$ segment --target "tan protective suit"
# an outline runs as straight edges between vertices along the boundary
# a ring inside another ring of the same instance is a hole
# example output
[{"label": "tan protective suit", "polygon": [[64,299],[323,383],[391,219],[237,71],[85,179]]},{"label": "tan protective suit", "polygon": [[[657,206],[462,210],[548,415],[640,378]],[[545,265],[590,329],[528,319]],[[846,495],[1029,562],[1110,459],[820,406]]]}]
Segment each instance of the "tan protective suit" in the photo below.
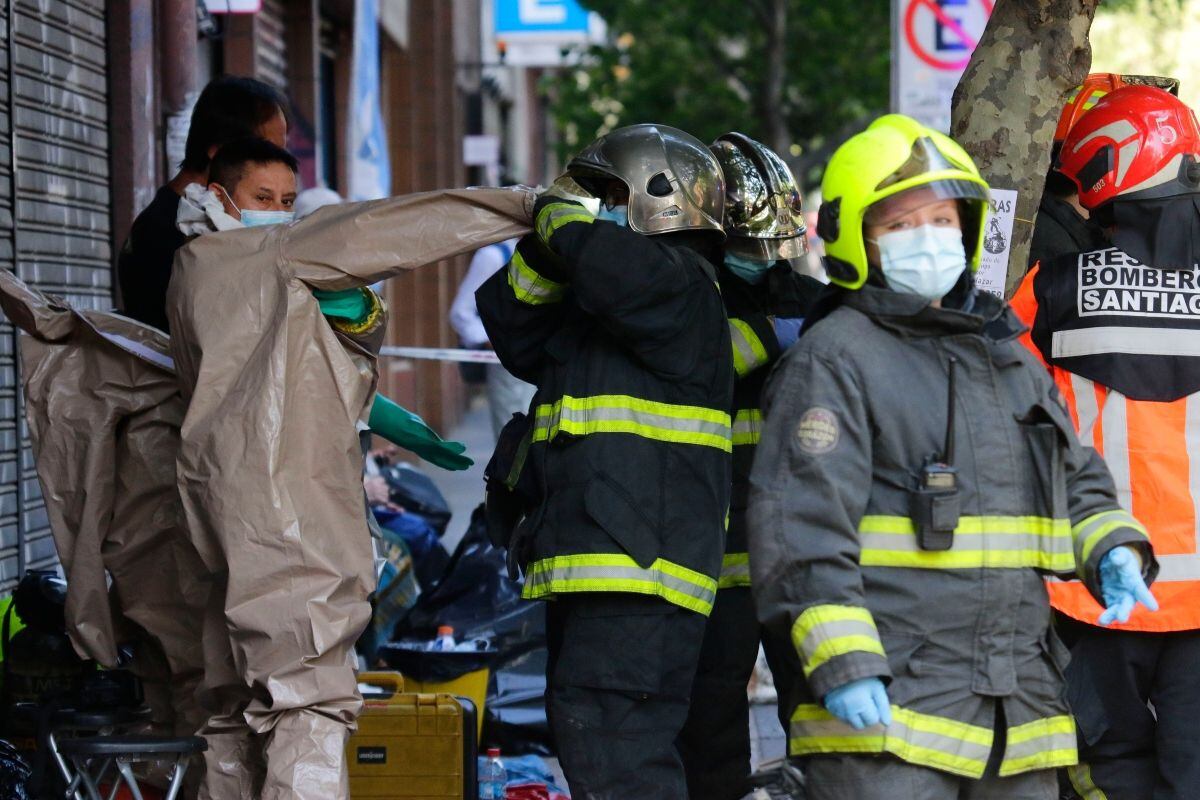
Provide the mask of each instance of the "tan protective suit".
[{"label": "tan protective suit", "polygon": [[[208,588],[203,567],[186,534],[175,473],[184,406],[173,371],[166,334],[113,313],[76,309],[30,288],[9,272],[0,271],[0,306],[9,320],[28,335],[21,337],[21,357],[28,420],[37,469],[55,542],[68,581],[67,628],[76,651],[110,668],[118,665],[118,644],[133,643],[132,669],[141,678],[152,713],[152,731],[165,735],[193,735],[205,718],[193,697],[201,676],[200,626]],[[106,569],[112,580],[111,596],[106,579]]]},{"label": "tan protective suit", "polygon": [[177,472],[190,530],[209,570],[224,573],[205,624],[206,676],[202,699],[212,713],[205,730],[210,745],[202,797],[325,800],[348,797],[344,746],[362,704],[355,681],[353,645],[370,618],[368,596],[374,586],[373,553],[363,512],[361,430],[375,391],[375,355],[359,337],[336,332],[321,313],[312,292],[362,286],[529,231],[534,194],[526,190],[467,189],[328,207],[293,225],[254,228],[200,236],[177,254],[168,300],[173,352],[188,405]]}]

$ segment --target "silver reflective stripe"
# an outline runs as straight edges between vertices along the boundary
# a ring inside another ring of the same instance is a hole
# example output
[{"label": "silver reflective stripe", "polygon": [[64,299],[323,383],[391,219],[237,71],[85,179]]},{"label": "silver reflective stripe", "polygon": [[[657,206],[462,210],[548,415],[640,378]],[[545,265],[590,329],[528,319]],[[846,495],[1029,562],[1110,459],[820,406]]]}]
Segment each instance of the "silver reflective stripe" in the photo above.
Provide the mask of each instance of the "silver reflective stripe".
[{"label": "silver reflective stripe", "polygon": [[1128,428],[1126,398],[1114,390],[1108,390],[1101,413],[1103,439],[1102,454],[1114,480],[1119,505],[1126,509],[1132,508],[1132,492],[1129,456]]},{"label": "silver reflective stripe", "polygon": [[509,263],[508,272],[509,282],[519,300],[529,303],[547,303],[559,301],[565,293],[565,286],[542,276],[529,266],[519,251],[515,251]]},{"label": "silver reflective stripe", "polygon": [[875,624],[862,620],[842,620],[819,623],[811,628],[800,644],[803,658],[806,663],[812,661],[819,647],[824,643],[833,639],[849,636],[863,636],[878,640],[879,636]]},{"label": "silver reflective stripe", "polygon": [[[1046,555],[1069,554],[1073,552],[1073,543],[1070,536],[1056,536],[1025,532],[1007,532],[1000,528],[982,533],[971,531],[956,531],[952,548],[947,553],[967,551],[1035,551]],[[885,533],[859,531],[861,550],[909,553],[927,552],[920,547],[916,536]]]},{"label": "silver reflective stripe", "polygon": [[1188,482],[1189,492],[1194,508],[1194,515],[1198,528],[1193,533],[1195,543],[1200,544],[1200,395],[1192,394],[1186,398],[1185,425],[1185,444],[1189,459],[1189,471]]},{"label": "silver reflective stripe", "polygon": [[754,334],[753,329],[742,320],[730,319],[730,326],[731,340],[736,353],[735,364],[740,374],[745,374],[766,363],[767,359],[764,347]]},{"label": "silver reflective stripe", "polygon": [[1057,358],[1068,358],[1113,353],[1160,356],[1200,356],[1200,330],[1172,329],[1113,326],[1098,327],[1054,332],[1052,338],[1052,357]]},{"label": "silver reflective stripe", "polygon": [[[717,582],[699,573],[695,573],[695,581],[675,572],[689,572],[659,560],[649,568],[641,568],[626,557],[619,557],[620,563],[613,563],[612,556],[594,556],[573,556],[554,558],[532,564],[526,577],[524,597],[537,599],[561,592],[596,591],[619,591],[642,592],[661,596],[668,601],[706,614],[710,611],[716,595]],[[577,563],[592,557],[604,563]]]},{"label": "silver reflective stripe", "polygon": [[[1078,418],[1079,438],[1082,444],[1089,447],[1094,447],[1094,442],[1096,426],[1100,425],[1099,412],[1096,399],[1095,386],[1094,382],[1070,372],[1071,385],[1075,396],[1075,408]],[[1103,435],[1102,425],[1100,429]]]},{"label": "silver reflective stripe", "polygon": [[[878,725],[858,732],[845,723],[835,719],[815,720],[792,719],[791,728],[791,739],[793,754],[851,752],[867,752],[866,748],[855,747],[851,742],[856,739],[882,739],[880,751],[892,753],[909,762],[936,766],[956,774],[978,777],[983,775],[993,743],[975,742],[928,730],[919,730],[907,724],[905,710],[892,705],[893,721],[884,731]],[[990,739],[990,731],[979,729]]]},{"label": "silver reflective stripe", "polygon": [[[709,409],[678,406],[668,408],[663,404],[657,404],[632,398],[624,399],[616,395],[602,398],[564,398],[556,403],[539,406],[536,411],[534,441],[553,439],[560,430],[577,435],[623,432],[663,440],[723,447],[730,448],[731,427],[727,416]],[[724,417],[725,422],[655,412],[656,404],[664,412],[676,410],[685,414],[690,413]]]},{"label": "silver reflective stripe", "polygon": [[1006,745],[1003,761],[1007,762],[1022,758],[1031,758],[1051,751],[1070,750],[1075,750],[1077,743],[1077,733],[1072,730],[1068,732],[1054,732],[1014,744],[1010,743]]},{"label": "silver reflective stripe", "polygon": [[1161,569],[1155,582],[1186,581],[1200,580],[1200,555],[1192,554],[1170,554],[1157,556]]},{"label": "silver reflective stripe", "polygon": [[747,561],[743,561],[739,563],[723,563],[720,575],[720,582],[722,586],[729,585],[735,585],[741,581],[749,582],[750,578],[750,567]]},{"label": "silver reflective stripe", "polygon": [[744,410],[738,412],[733,422],[732,432],[733,436],[733,442],[734,446],[753,445],[760,441],[763,427],[763,421],[759,412],[752,410]]}]

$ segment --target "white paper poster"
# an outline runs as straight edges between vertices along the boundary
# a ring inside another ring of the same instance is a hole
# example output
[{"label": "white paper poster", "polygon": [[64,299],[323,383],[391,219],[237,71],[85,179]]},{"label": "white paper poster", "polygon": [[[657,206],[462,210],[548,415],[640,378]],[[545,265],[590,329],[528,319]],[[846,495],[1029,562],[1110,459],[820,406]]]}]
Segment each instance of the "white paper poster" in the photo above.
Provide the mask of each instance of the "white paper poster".
[{"label": "white paper poster", "polygon": [[1008,274],[1012,232],[1018,195],[1017,191],[1004,189],[990,189],[990,207],[985,224],[981,263],[976,278],[977,286],[1002,298],[1005,294],[1006,279]]}]

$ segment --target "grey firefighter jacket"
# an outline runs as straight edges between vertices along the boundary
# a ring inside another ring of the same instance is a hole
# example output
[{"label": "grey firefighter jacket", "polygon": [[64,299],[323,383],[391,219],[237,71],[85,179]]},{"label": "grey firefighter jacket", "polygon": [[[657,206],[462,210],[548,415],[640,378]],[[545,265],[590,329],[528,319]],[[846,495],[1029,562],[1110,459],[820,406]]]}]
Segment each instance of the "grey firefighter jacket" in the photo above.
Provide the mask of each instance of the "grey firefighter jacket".
[{"label": "grey firefighter jacket", "polygon": [[[752,474],[750,521],[751,569],[760,618],[779,632],[790,632],[806,678],[790,699],[792,754],[889,752],[905,761],[972,778],[982,777],[992,747],[998,702],[1008,729],[1000,776],[1076,763],[1076,729],[1062,698],[1065,652],[1051,628],[1044,575],[1076,573],[1098,594],[1098,564],[1105,553],[1118,544],[1133,544],[1141,552],[1148,580],[1158,571],[1144,529],[1116,503],[1111,475],[1095,451],[1080,445],[1046,370],[1015,340],[1022,329],[1007,306],[983,292],[972,296],[974,313],[930,307],[919,297],[868,286],[845,295],[843,303],[805,333],[783,358],[766,390],[765,427]],[[946,434],[949,358],[957,359],[955,434],[961,516],[949,551],[920,550],[914,531],[909,500],[926,457],[941,451]],[[818,704],[835,686],[874,675],[888,683],[893,723],[856,732]]]},{"label": "grey firefighter jacket", "polygon": [[799,275],[782,263],[769,271],[762,285],[753,285],[732,274],[725,266],[720,269],[720,286],[730,326],[735,374],[732,421],[733,482],[727,538],[719,585],[720,589],[750,586],[750,578],[746,540],[746,518],[751,468],[762,428],[761,395],[770,369],[782,352],[774,330],[774,317],[803,318],[824,284],[810,277]]},{"label": "grey firefighter jacket", "polygon": [[512,374],[535,385],[532,438],[520,481],[531,488],[533,510],[517,532],[526,574],[525,597],[546,598],[563,592],[618,591],[652,595],[707,616],[715,598],[729,498],[733,372],[730,337],[712,266],[701,255],[593,218],[578,205],[558,202],[539,209],[539,234],[522,238],[507,268],[492,276],[475,294],[480,314],[499,359]]}]

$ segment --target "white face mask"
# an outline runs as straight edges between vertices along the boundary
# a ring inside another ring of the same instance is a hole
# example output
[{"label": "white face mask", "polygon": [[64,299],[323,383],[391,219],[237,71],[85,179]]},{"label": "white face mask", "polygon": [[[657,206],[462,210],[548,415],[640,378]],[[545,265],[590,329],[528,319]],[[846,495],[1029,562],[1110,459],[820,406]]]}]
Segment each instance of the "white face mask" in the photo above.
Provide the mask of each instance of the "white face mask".
[{"label": "white face mask", "polygon": [[887,233],[879,237],[875,242],[880,251],[882,273],[894,291],[916,294],[931,300],[940,299],[953,288],[966,267],[966,258],[961,229],[953,227],[923,225],[915,228]]}]

